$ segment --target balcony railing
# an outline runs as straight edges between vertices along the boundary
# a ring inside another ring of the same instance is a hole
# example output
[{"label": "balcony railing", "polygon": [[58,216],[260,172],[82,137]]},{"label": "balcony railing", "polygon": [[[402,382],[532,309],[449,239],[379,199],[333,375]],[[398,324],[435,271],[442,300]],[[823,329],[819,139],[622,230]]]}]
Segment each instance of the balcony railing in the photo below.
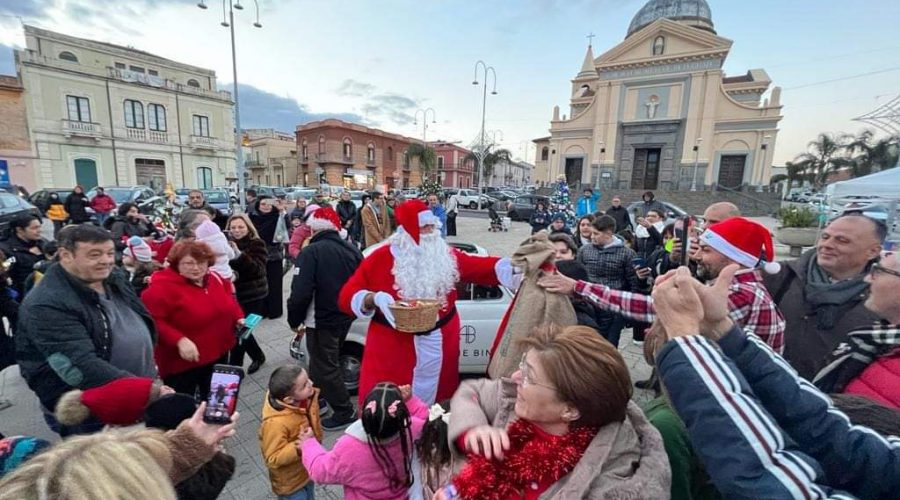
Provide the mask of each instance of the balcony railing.
[{"label": "balcony railing", "polygon": [[133,141],[160,144],[166,144],[168,141],[168,132],[148,130],[135,128],[125,128],[125,135],[128,139]]},{"label": "balcony railing", "polygon": [[316,157],[316,161],[320,163],[336,163],[353,164],[354,160],[352,156],[342,155],[344,154],[324,153],[318,153]]},{"label": "balcony railing", "polygon": [[75,121],[64,119],[62,121],[62,127],[63,133],[66,137],[77,136],[81,136],[97,138],[101,137],[101,127],[100,123]]},{"label": "balcony railing", "polygon": [[167,132],[163,131],[155,131],[151,130],[147,132],[147,141],[153,143],[164,144],[168,142],[168,136]]},{"label": "balcony railing", "polygon": [[191,135],[190,138],[191,139],[190,144],[192,148],[197,149],[217,149],[216,139],[211,137],[203,136]]},{"label": "balcony railing", "polygon": [[231,101],[231,93],[227,91],[208,90],[203,88],[180,84],[165,78],[113,67],[107,67],[108,74],[109,78],[130,83],[136,83],[158,88],[162,88],[179,92],[191,94],[203,97],[209,97]]},{"label": "balcony railing", "polygon": [[261,168],[265,167],[265,165],[262,161],[254,159],[249,159],[251,160],[246,160],[244,163],[245,167],[250,168]]},{"label": "balcony railing", "polygon": [[367,167],[375,167],[376,165],[375,158],[368,158],[367,157],[366,162]]}]

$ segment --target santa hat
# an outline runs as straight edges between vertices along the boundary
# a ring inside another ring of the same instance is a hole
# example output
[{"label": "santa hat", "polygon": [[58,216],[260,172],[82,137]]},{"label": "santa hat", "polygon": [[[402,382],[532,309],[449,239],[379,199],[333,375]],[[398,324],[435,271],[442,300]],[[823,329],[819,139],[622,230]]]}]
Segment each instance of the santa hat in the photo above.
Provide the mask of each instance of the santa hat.
[{"label": "santa hat", "polygon": [[338,215],[332,207],[326,206],[313,211],[306,222],[310,229],[315,232],[329,230],[338,230],[342,227],[340,219]]},{"label": "santa hat", "polygon": [[196,238],[200,239],[204,239],[214,235],[217,233],[221,233],[221,229],[215,223],[210,220],[205,220],[194,231]]},{"label": "santa hat", "polygon": [[308,219],[312,213],[313,213],[321,208],[319,205],[313,204],[309,204],[306,208],[304,212],[304,219]]},{"label": "santa hat", "polygon": [[775,256],[772,238],[768,229],[757,222],[741,217],[734,217],[712,225],[700,235],[700,240],[733,261],[747,268],[761,268],[771,275],[779,272],[781,266],[774,261]]},{"label": "santa hat", "polygon": [[411,199],[398,205],[395,210],[395,215],[397,222],[400,226],[414,241],[418,246],[420,239],[420,228],[430,225],[440,229],[441,225],[439,218],[435,216],[425,203],[417,199]]},{"label": "santa hat", "polygon": [[56,405],[55,416],[62,425],[77,425],[93,415],[105,424],[125,426],[134,424],[141,419],[148,404],[159,398],[159,384],[155,384],[153,378],[125,377],[91,389],[70,391],[64,394]]},{"label": "santa hat", "polygon": [[126,247],[122,253],[140,262],[150,263],[152,259],[152,250],[145,240],[137,236],[133,236],[127,240]]}]

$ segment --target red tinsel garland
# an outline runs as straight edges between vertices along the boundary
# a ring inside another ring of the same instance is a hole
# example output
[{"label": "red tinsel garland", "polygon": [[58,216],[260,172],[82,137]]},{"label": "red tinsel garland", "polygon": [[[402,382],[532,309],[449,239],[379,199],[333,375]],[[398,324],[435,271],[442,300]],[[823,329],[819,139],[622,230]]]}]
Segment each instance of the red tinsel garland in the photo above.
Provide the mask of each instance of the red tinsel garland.
[{"label": "red tinsel garland", "polygon": [[511,447],[504,452],[504,457],[502,461],[486,459],[480,455],[469,453],[467,457],[467,464],[452,481],[457,490],[459,497],[464,500],[505,500],[513,496],[521,497],[531,484],[554,483],[573,470],[597,432],[597,428],[577,427],[562,436],[536,437],[536,429],[532,423],[522,420],[518,420],[509,425],[507,432]]}]

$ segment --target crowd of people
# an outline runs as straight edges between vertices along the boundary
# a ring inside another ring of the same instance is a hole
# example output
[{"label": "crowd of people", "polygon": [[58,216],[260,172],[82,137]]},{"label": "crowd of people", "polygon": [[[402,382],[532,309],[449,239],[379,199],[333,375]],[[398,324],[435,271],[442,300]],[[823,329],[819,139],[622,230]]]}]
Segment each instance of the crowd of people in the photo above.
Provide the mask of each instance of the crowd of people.
[{"label": "crowd of people", "polygon": [[[41,218],[15,220],[0,247],[11,258],[0,280],[0,311],[14,326],[15,362],[40,402],[45,421],[65,440],[55,446],[22,436],[0,441],[0,498],[53,498],[73,483],[85,497],[115,498],[120,488],[150,492],[154,498],[215,498],[234,472],[234,460],[216,447],[235,427],[209,424],[201,419],[214,364],[242,365],[245,352],[252,358],[251,374],[266,360],[254,336],[236,335],[249,313],[277,320],[285,312],[295,342],[305,339],[310,363],[281,365],[271,373],[261,411],[260,450],[278,498],[312,499],[316,484],[342,484],[345,498],[509,499],[514,498],[892,498],[900,483],[900,396],[900,258],[882,251],[886,226],[860,213],[846,212],[828,223],[815,246],[796,261],[777,263],[770,232],[725,201],[708,206],[701,220],[671,219],[651,191],[632,218],[615,196],[607,210],[599,210],[600,195],[589,189],[576,201],[576,222],[538,206],[530,220],[534,234],[510,257],[471,255],[453,248],[444,237],[454,234],[458,206],[433,196],[399,202],[375,191],[358,209],[345,192],[333,208],[321,195],[292,205],[248,191],[248,213],[224,217],[193,191],[171,237],[125,203],[101,226],[72,220],[57,230],[55,247],[41,239]],[[459,382],[460,318],[455,304],[458,283],[506,287],[516,294],[494,340],[486,378]],[[356,404],[347,390],[339,357],[352,321],[369,318]],[[618,348],[622,331],[629,326],[654,373],[649,380],[633,381]],[[410,328],[399,309],[433,307],[435,322]],[[294,264],[289,299],[282,301],[285,253]],[[632,399],[635,385],[657,395],[640,407]],[[345,431],[329,451],[322,443],[324,429]],[[159,430],[116,432],[107,428],[140,423]],[[130,455],[121,465],[109,455]]]}]

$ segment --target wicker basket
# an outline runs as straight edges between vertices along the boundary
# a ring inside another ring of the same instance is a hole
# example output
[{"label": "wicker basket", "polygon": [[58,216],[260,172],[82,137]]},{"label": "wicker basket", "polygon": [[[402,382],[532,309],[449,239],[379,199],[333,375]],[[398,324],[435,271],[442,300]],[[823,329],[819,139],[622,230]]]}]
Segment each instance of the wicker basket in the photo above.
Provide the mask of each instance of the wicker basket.
[{"label": "wicker basket", "polygon": [[389,307],[394,316],[397,331],[408,333],[428,332],[433,330],[438,320],[438,314],[440,309],[440,305],[439,301],[433,300],[411,300],[396,302]]}]

